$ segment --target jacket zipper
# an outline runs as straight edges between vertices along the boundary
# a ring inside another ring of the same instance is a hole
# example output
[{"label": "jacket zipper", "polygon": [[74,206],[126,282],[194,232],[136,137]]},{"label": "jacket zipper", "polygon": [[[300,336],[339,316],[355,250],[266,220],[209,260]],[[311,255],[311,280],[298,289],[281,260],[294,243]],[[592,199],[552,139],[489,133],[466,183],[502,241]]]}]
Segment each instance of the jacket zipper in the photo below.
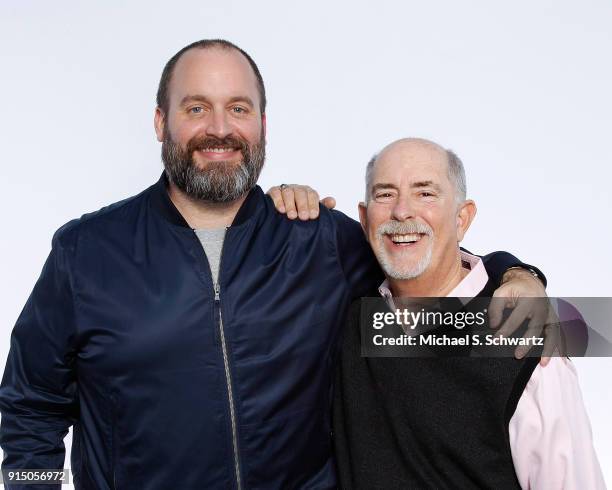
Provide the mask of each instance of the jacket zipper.
[{"label": "jacket zipper", "polygon": [[242,489],[240,468],[238,447],[237,428],[232,387],[232,381],[228,357],[227,347],[225,338],[220,301],[220,287],[218,282],[214,284],[215,300],[215,304],[219,313],[219,329],[224,365],[226,380],[230,413],[234,459],[235,472],[237,488],[238,490]]}]

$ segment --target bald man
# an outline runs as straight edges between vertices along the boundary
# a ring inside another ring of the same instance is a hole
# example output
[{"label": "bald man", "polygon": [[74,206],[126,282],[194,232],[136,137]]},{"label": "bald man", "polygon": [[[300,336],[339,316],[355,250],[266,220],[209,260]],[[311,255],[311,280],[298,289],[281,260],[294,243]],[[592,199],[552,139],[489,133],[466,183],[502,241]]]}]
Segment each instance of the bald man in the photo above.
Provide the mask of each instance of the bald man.
[{"label": "bald man", "polygon": [[[591,439],[591,430],[581,398],[576,373],[568,358],[554,357],[546,369],[538,365],[537,359],[449,357],[423,358],[362,357],[362,339],[360,329],[361,304],[358,300],[351,306],[345,327],[335,392],[334,413],[335,446],[342,489],[454,488],[555,488],[605,488]],[[367,165],[365,202],[359,205],[360,220],[364,233],[387,279],[367,296],[383,296],[392,311],[402,298],[435,297],[487,298],[493,295],[493,285],[480,259],[458,247],[476,214],[476,203],[466,198],[466,180],[462,162],[454,153],[428,140],[406,138],[388,145]]]}]

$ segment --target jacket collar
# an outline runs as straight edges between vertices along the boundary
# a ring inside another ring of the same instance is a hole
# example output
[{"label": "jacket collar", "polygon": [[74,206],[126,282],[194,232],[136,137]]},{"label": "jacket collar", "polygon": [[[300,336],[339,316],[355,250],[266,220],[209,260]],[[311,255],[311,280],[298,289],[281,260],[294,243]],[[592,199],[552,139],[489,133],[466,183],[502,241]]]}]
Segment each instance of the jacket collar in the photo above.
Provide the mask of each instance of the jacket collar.
[{"label": "jacket collar", "polygon": [[[185,220],[169,197],[167,189],[168,185],[168,179],[164,170],[158,182],[152,186],[151,202],[153,206],[166,220],[175,225],[190,228],[189,224]],[[238,226],[246,221],[255,214],[258,208],[262,206],[265,199],[265,195],[259,186],[256,186],[250,190],[245,200],[242,204],[231,225],[232,226]]]}]

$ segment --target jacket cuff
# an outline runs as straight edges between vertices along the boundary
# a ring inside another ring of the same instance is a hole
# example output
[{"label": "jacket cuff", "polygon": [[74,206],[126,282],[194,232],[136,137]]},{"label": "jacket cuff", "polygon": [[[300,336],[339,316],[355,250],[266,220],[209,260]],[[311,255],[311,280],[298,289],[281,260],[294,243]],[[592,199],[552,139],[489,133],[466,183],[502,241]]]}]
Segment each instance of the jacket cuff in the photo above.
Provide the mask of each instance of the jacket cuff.
[{"label": "jacket cuff", "polygon": [[502,251],[496,251],[482,257],[483,262],[489,276],[498,287],[500,285],[504,274],[508,269],[515,267],[519,267],[527,270],[535,274],[542,282],[545,288],[547,285],[547,281],[545,275],[536,267],[532,265],[524,263],[510,253]]}]

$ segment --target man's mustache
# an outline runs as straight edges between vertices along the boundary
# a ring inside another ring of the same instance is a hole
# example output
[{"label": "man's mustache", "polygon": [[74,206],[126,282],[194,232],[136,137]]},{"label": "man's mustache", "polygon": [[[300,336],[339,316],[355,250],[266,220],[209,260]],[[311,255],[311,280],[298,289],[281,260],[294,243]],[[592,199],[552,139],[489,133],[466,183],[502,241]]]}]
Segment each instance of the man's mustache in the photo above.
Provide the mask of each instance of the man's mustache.
[{"label": "man's mustache", "polygon": [[430,236],[433,236],[433,230],[429,225],[416,221],[407,221],[401,222],[396,220],[392,220],[382,224],[378,227],[377,232],[379,235],[392,234],[404,235],[409,234],[422,234]]},{"label": "man's mustache", "polygon": [[196,151],[201,151],[212,148],[229,148],[241,151],[244,155],[244,150],[248,149],[248,143],[245,141],[231,136],[227,136],[223,138],[218,138],[211,136],[204,136],[202,137],[195,137],[188,141],[187,150],[188,154],[191,154]]}]

